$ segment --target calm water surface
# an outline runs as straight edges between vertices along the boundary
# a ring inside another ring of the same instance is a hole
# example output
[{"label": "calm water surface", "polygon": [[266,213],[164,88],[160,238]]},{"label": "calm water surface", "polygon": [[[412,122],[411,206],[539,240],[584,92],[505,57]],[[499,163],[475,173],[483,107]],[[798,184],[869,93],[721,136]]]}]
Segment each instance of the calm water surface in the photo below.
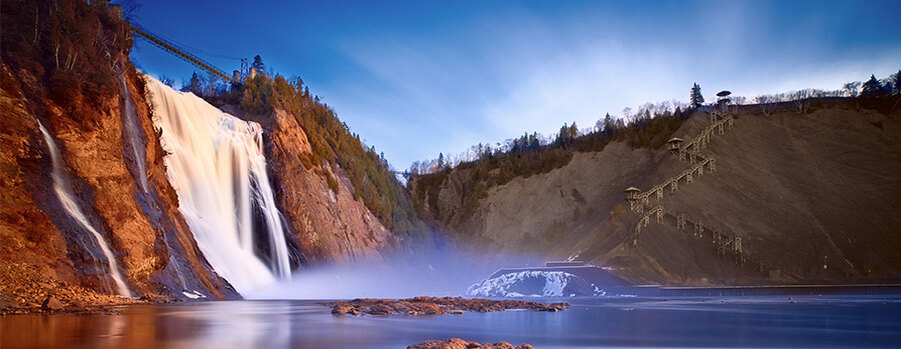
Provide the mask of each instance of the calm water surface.
[{"label": "calm water surface", "polygon": [[336,317],[316,301],[243,301],[127,306],[122,315],[21,315],[0,317],[0,348],[64,347],[85,348],[249,348],[401,348],[430,339],[462,338],[481,342],[508,341],[515,344],[529,343],[539,348],[634,347],[901,347],[901,295],[831,296],[775,296],[717,297],[654,297],[570,299],[571,309],[557,313],[515,311],[422,317]]}]

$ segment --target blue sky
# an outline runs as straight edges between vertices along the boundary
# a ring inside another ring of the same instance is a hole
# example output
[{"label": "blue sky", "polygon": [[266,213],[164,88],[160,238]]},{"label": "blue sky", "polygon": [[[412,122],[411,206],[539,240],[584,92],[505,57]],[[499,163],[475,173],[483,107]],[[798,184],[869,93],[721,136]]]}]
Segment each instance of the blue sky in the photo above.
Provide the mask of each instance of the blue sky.
[{"label": "blue sky", "polygon": [[[806,88],[839,89],[844,82],[886,76],[901,69],[901,30],[896,22],[901,1],[702,1],[698,2],[602,1],[268,1],[142,1],[137,22],[159,35],[194,49],[201,57],[227,71],[237,69],[240,57],[262,56],[265,63],[286,76],[300,75],[313,93],[321,96],[368,144],[376,146],[396,168],[406,169],[412,161],[435,158],[439,152],[458,153],[479,142],[499,142],[531,131],[552,134],[566,121],[589,127],[607,112],[617,116],[626,107],[674,99],[686,101],[691,84],[698,81],[709,100],[717,90],[728,89],[737,95],[749,96]],[[195,68],[140,41],[132,57],[145,73],[185,79]]]}]

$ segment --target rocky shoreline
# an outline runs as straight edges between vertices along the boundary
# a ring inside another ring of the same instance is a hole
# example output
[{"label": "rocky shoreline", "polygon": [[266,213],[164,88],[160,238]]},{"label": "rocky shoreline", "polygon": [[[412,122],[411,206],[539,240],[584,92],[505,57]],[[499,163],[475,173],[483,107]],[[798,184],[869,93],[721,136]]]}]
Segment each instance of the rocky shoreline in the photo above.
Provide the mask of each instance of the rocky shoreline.
[{"label": "rocky shoreline", "polygon": [[484,344],[476,342],[468,341],[458,338],[453,338],[451,339],[441,341],[437,340],[432,340],[417,344],[408,346],[407,349],[534,349],[533,345],[523,344],[519,346],[515,346],[507,342],[500,342]]},{"label": "rocky shoreline", "polygon": [[535,311],[542,311],[555,312],[564,310],[570,305],[566,303],[544,303],[516,300],[495,300],[476,298],[468,299],[460,297],[431,297],[423,296],[396,300],[388,299],[356,299],[349,301],[340,301],[321,304],[332,307],[332,315],[364,315],[389,316],[397,314],[414,316],[421,315],[440,315],[449,313],[459,315],[466,311],[473,312],[482,312],[503,311],[511,309],[527,309]]},{"label": "rocky shoreline", "polygon": [[11,264],[0,268],[0,315],[27,314],[45,313],[49,314],[60,313],[91,314],[111,314],[118,313],[117,306],[132,304],[159,303],[169,302],[168,298],[162,296],[154,297],[143,297],[135,299],[99,293],[90,289],[61,280],[55,278],[43,276],[38,270],[17,264]]}]

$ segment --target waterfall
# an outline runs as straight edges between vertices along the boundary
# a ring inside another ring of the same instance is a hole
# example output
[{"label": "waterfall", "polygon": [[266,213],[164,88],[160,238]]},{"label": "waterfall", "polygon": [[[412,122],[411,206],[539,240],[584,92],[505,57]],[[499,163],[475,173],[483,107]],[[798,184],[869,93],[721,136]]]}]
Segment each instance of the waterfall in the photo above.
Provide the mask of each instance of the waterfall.
[{"label": "waterfall", "polygon": [[168,179],[178,195],[179,207],[189,226],[200,249],[215,271],[227,280],[242,294],[272,282],[277,278],[290,279],[290,268],[286,238],[286,234],[267,174],[262,144],[262,129],[259,124],[242,120],[218,109],[191,93],[178,92],[150,77],[146,77],[155,126],[162,130],[161,143],[168,154],[164,158]]},{"label": "waterfall", "polygon": [[55,142],[41,122],[38,120],[39,127],[41,132],[50,152],[52,164],[52,171],[51,176],[53,180],[53,188],[65,211],[85,229],[91,233],[101,250],[107,261],[109,272],[117,287],[119,294],[126,297],[131,297],[131,293],[118,269],[118,264],[103,236],[91,225],[86,216],[75,202],[73,192],[64,173],[64,166]]},{"label": "waterfall", "polygon": [[139,183],[144,193],[148,192],[148,183],[145,166],[144,145],[141,140],[143,136],[137,124],[136,115],[136,108],[131,98],[130,92],[126,83],[125,76],[117,67],[116,69],[120,77],[120,94],[124,101],[123,123],[126,134],[128,146],[132,153],[134,160]]}]

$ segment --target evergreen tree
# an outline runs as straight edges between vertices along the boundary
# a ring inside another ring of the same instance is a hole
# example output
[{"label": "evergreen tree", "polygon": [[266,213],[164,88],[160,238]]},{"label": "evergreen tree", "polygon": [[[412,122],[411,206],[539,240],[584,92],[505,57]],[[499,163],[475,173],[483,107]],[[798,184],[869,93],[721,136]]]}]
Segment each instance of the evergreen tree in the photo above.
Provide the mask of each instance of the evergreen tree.
[{"label": "evergreen tree", "polygon": [[568,124],[564,123],[564,124],[559,131],[557,135],[557,138],[555,142],[560,145],[565,145],[568,141],[569,129]]},{"label": "evergreen tree", "polygon": [[611,117],[609,113],[606,113],[606,114],[603,121],[603,131],[604,133],[608,133],[612,132],[615,127],[615,123],[613,118]]},{"label": "evergreen tree", "polygon": [[537,132],[532,132],[534,133],[529,136],[529,148],[532,149],[537,149],[540,147],[540,143]]},{"label": "evergreen tree", "polygon": [[691,105],[696,108],[700,106],[704,103],[704,98],[701,93],[701,89],[699,85],[695,82],[692,88],[691,87],[690,99]]},{"label": "evergreen tree", "polygon": [[882,88],[882,84],[875,78],[875,75],[871,75],[871,77],[868,81],[863,84],[863,88],[861,96],[871,96],[875,95],[880,94]]},{"label": "evergreen tree", "polygon": [[446,167],[445,160],[443,153],[439,153],[439,156],[437,160],[437,167],[440,169],[438,170],[442,170]]},{"label": "evergreen tree", "polygon": [[192,92],[197,95],[201,95],[201,92],[203,88],[203,83],[199,75],[198,75],[196,71],[192,73],[192,75],[187,85],[183,86],[182,90],[186,92]]},{"label": "evergreen tree", "polygon": [[892,77],[891,82],[892,80],[894,86],[893,94],[901,94],[901,70],[900,70]]},{"label": "evergreen tree", "polygon": [[260,55],[256,55],[253,62],[251,66],[258,72],[256,73],[263,73],[265,67],[263,63],[262,59]]}]

